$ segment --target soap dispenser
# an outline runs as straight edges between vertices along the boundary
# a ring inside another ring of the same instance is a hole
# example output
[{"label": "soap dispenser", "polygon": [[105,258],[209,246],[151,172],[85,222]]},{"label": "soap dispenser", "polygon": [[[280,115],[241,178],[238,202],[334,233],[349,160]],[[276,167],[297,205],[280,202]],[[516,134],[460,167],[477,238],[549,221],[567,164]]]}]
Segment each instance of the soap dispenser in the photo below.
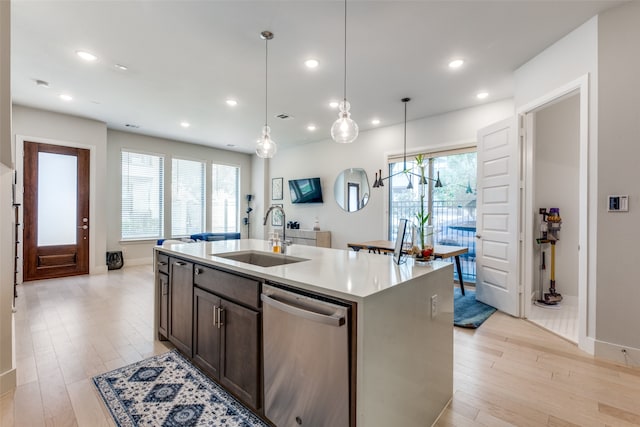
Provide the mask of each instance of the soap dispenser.
[{"label": "soap dispenser", "polygon": [[273,252],[278,253],[282,252],[281,251],[281,245],[279,236],[277,232],[275,234],[273,246]]}]

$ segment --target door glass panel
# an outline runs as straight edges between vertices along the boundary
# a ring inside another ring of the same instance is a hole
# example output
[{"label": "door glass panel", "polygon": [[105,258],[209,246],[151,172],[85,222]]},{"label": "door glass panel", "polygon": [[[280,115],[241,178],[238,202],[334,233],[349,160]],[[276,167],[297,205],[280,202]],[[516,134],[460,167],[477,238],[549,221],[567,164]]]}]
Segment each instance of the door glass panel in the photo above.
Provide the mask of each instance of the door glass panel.
[{"label": "door glass panel", "polygon": [[38,246],[77,244],[77,157],[68,155],[40,152],[38,156],[38,223],[37,228]]}]

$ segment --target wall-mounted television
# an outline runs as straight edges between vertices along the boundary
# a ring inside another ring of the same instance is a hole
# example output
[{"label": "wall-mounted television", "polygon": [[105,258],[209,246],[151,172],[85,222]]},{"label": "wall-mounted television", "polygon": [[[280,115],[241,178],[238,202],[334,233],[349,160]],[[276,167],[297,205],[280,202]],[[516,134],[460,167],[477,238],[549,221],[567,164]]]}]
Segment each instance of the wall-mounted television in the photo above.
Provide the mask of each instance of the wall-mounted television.
[{"label": "wall-mounted television", "polygon": [[304,203],[323,203],[322,192],[320,178],[307,178],[303,179],[288,180],[291,198],[291,203],[295,204]]}]

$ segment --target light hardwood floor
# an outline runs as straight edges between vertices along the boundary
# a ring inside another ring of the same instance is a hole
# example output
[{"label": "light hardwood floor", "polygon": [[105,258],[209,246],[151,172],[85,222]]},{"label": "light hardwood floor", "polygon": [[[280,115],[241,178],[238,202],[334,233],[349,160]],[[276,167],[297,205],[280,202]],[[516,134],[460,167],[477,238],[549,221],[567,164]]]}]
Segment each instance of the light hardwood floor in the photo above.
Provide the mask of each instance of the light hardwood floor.
[{"label": "light hardwood floor", "polygon": [[[167,350],[163,344],[153,340],[152,323],[153,274],[149,266],[112,271],[107,274],[34,282],[20,286],[15,319],[18,386],[15,391],[0,398],[0,426],[114,426],[91,381],[92,376]],[[565,340],[526,321],[496,313],[477,330],[455,329],[454,398],[436,426],[621,426],[640,425],[640,370],[619,366],[590,357]]]}]

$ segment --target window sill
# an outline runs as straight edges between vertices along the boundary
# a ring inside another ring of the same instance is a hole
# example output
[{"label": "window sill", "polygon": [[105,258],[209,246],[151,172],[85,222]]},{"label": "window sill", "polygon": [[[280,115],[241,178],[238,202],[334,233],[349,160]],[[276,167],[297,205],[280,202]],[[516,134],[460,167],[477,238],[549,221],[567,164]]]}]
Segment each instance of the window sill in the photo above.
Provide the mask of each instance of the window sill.
[{"label": "window sill", "polygon": [[121,245],[128,245],[143,244],[147,244],[151,243],[155,244],[159,239],[159,238],[146,238],[142,239],[134,239],[120,240],[119,243]]}]

